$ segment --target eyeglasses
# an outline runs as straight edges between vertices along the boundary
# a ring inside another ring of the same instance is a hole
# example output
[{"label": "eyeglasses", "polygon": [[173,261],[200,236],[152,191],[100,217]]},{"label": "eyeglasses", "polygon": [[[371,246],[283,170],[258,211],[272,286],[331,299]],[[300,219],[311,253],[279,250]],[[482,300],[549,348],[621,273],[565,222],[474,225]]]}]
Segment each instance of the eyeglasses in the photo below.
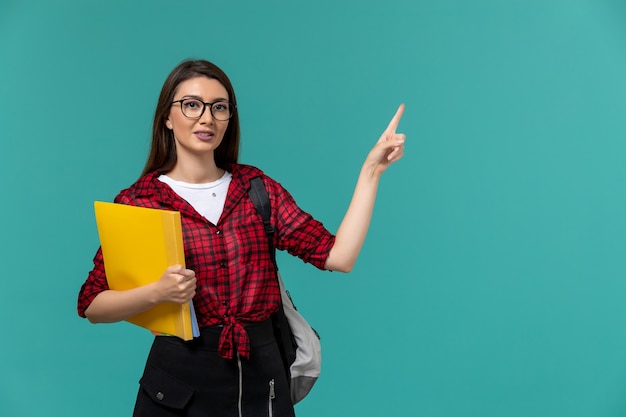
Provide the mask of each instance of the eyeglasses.
[{"label": "eyeglasses", "polygon": [[233,116],[235,108],[233,104],[227,101],[217,101],[212,103],[208,102],[204,102],[198,99],[192,98],[187,98],[178,100],[172,102],[172,105],[176,103],[180,103],[181,110],[184,116],[191,119],[199,119],[204,113],[208,105],[211,114],[214,119],[220,121],[227,121]]}]

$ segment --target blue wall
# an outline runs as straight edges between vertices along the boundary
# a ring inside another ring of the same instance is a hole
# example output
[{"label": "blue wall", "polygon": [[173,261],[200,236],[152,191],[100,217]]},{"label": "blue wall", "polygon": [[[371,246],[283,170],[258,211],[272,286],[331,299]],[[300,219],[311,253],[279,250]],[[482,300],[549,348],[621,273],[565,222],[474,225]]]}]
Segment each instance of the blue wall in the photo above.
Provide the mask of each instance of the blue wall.
[{"label": "blue wall", "polygon": [[98,243],[92,208],[93,200],[108,200],[138,177],[148,149],[151,117],[161,84],[173,66],[188,56],[216,61],[230,75],[237,91],[243,130],[242,162],[259,166],[286,186],[302,206],[335,231],[346,208],[361,162],[401,101],[407,105],[399,130],[407,134],[406,157],[384,175],[370,234],[354,271],[349,275],[324,273],[281,254],[281,268],[300,309],[323,336],[324,372],[312,395],[296,407],[299,417],[427,416],[431,417],[626,416],[626,257],[623,250],[626,231],[626,122],[626,5],[618,0],[437,1],[405,0],[344,2],[226,1],[167,2],[163,1],[1,1],[0,6],[0,160],[2,168],[0,313],[3,321],[0,349],[0,402],[3,416],[104,417],[130,415],[151,335],[127,323],[93,326],[75,315],[76,294],[87,274]]}]

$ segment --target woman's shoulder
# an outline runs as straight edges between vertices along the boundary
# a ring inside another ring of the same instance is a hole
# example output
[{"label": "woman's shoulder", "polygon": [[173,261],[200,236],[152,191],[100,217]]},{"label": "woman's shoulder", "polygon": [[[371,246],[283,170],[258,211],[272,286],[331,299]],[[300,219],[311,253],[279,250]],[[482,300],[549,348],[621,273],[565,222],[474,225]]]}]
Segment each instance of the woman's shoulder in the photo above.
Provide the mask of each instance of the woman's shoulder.
[{"label": "woman's shoulder", "polygon": [[257,177],[261,177],[270,196],[287,192],[278,181],[269,176],[261,169],[255,166],[243,164],[231,164],[228,168],[232,175],[233,181],[235,181],[247,189],[248,185],[253,178]]},{"label": "woman's shoulder", "polygon": [[251,179],[258,176],[266,176],[264,172],[259,168],[251,165],[241,164],[231,164],[228,169],[234,177],[240,177],[244,179]]},{"label": "woman's shoulder", "polygon": [[247,183],[252,179],[256,177],[261,177],[266,184],[271,184],[272,186],[277,182],[273,179],[268,176],[264,171],[259,168],[255,166],[243,164],[231,164],[228,168],[232,175],[233,179],[239,181]]},{"label": "woman's shoulder", "polygon": [[146,197],[154,194],[158,191],[156,190],[158,182],[159,181],[155,181],[158,175],[158,172],[154,172],[143,176],[128,187],[124,189],[119,192],[115,199],[116,201],[121,200],[134,200],[139,197]]}]

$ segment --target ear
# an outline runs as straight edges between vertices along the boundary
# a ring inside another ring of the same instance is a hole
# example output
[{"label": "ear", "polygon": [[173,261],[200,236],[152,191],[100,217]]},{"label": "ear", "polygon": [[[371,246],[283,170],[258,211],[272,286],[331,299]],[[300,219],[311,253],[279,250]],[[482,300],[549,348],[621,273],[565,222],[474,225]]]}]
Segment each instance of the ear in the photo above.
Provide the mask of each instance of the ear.
[{"label": "ear", "polygon": [[173,126],[169,118],[167,118],[165,122],[165,124],[168,129],[173,130]]}]

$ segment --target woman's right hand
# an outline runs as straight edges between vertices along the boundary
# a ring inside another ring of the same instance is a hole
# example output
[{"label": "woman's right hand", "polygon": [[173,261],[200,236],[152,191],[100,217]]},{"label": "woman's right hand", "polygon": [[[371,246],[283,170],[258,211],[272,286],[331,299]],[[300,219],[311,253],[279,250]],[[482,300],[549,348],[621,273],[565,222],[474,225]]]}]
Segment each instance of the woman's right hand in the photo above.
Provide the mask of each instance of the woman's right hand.
[{"label": "woman's right hand", "polygon": [[150,284],[123,291],[105,290],[97,295],[85,311],[86,317],[93,323],[108,323],[124,320],[143,312],[163,302],[172,302],[182,304],[191,300],[195,296],[196,282],[195,272],[178,265],[167,267],[160,279]]},{"label": "woman's right hand", "polygon": [[172,302],[182,304],[191,300],[196,295],[196,279],[194,271],[187,269],[180,265],[174,265],[167,268],[159,280],[155,284],[157,295],[159,302]]}]

